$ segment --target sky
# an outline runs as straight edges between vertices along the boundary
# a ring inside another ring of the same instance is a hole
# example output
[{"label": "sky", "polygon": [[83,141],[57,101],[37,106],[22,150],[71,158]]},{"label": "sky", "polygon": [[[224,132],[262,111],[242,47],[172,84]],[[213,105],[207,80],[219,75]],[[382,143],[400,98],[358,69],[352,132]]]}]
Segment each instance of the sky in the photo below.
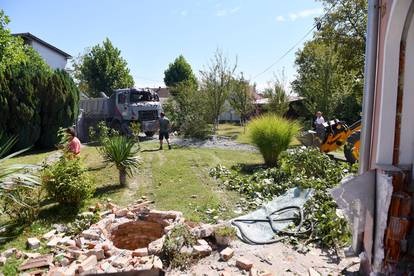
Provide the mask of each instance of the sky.
[{"label": "sky", "polygon": [[216,49],[220,49],[233,63],[237,60],[237,71],[240,72],[260,89],[267,87],[284,69],[288,82],[294,79],[296,70],[294,66],[295,52],[302,47],[304,42],[312,37],[311,33],[287,55],[264,73],[261,73],[274,63],[302,38],[312,27],[315,18],[323,13],[321,3],[313,0],[91,0],[0,0],[0,8],[4,10],[11,20],[9,27],[13,33],[29,32],[75,57],[84,52],[86,48],[99,44],[107,37],[121,50],[121,54],[127,62],[137,87],[153,87],[164,86],[163,80],[165,68],[181,53],[191,65],[196,75],[208,65]]}]

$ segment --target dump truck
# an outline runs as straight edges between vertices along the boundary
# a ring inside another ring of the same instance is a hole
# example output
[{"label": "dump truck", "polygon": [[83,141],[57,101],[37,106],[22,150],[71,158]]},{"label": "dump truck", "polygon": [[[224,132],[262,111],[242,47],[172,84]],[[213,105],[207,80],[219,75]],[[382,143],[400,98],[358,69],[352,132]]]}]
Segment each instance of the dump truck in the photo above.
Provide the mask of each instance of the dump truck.
[{"label": "dump truck", "polygon": [[123,134],[128,134],[131,132],[129,127],[131,122],[139,122],[141,127],[141,131],[151,138],[158,129],[158,119],[162,109],[159,100],[158,94],[152,90],[148,89],[127,88],[113,91],[112,95],[109,98],[105,93],[101,92],[101,98],[88,98],[80,100],[80,113],[82,118],[82,122],[79,127],[84,137],[89,127],[94,126],[101,121],[105,121],[110,127],[119,131]]}]

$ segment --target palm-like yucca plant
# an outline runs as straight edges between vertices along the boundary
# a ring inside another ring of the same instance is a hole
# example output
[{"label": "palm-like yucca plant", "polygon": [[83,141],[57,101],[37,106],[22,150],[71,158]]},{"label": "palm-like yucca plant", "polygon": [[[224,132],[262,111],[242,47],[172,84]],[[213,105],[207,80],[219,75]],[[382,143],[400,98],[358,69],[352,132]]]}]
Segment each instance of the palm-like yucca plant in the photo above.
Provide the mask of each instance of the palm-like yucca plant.
[{"label": "palm-like yucca plant", "polygon": [[127,183],[127,175],[132,176],[133,171],[138,168],[139,164],[139,160],[137,156],[139,149],[139,145],[133,139],[123,136],[116,136],[109,138],[106,142],[99,150],[100,153],[106,163],[110,163],[118,169],[119,173],[119,180],[120,184],[125,186]]},{"label": "palm-like yucca plant", "polygon": [[5,161],[24,152],[29,149],[24,149],[8,155],[6,155],[11,149],[17,141],[16,137],[6,139],[4,135],[0,133],[0,196],[6,195],[10,187],[14,183],[13,179],[19,179],[18,183],[25,186],[32,187],[39,184],[39,178],[32,174],[24,171],[35,166],[26,165],[22,164],[10,165],[5,164]]},{"label": "palm-like yucca plant", "polygon": [[[21,150],[16,152],[12,154],[6,155],[11,149],[17,141],[17,137],[6,138],[4,134],[0,133],[0,198],[8,198],[18,203],[18,204],[25,205],[25,202],[20,202],[17,198],[13,196],[13,191],[16,187],[16,185],[19,185],[31,188],[32,187],[39,185],[39,180],[38,176],[26,171],[30,166],[21,164],[15,165],[9,165],[5,164],[5,161],[13,157],[18,155],[27,150],[28,149]],[[2,233],[0,237],[0,242],[8,238],[3,235],[11,225],[8,222],[0,224],[0,233]]]}]

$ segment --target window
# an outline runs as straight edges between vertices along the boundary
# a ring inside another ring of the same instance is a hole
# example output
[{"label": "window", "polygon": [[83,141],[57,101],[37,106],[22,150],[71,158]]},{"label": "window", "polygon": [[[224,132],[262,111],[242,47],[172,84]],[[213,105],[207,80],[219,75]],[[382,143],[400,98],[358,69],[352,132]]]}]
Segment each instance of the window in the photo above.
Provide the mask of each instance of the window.
[{"label": "window", "polygon": [[132,91],[130,95],[130,103],[135,103],[145,101],[150,101],[151,99],[151,94],[150,92],[136,91]]},{"label": "window", "polygon": [[119,95],[118,93],[118,104],[124,104],[126,102],[126,98],[124,93],[120,93]]}]

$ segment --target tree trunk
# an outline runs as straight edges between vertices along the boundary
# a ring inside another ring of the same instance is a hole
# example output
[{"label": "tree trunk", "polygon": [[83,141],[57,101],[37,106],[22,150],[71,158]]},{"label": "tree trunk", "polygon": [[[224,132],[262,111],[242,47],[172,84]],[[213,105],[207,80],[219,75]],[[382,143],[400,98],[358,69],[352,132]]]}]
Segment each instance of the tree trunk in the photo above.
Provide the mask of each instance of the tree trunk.
[{"label": "tree trunk", "polygon": [[126,186],[127,184],[127,174],[125,168],[121,168],[120,170],[119,168],[119,181],[121,186]]}]

